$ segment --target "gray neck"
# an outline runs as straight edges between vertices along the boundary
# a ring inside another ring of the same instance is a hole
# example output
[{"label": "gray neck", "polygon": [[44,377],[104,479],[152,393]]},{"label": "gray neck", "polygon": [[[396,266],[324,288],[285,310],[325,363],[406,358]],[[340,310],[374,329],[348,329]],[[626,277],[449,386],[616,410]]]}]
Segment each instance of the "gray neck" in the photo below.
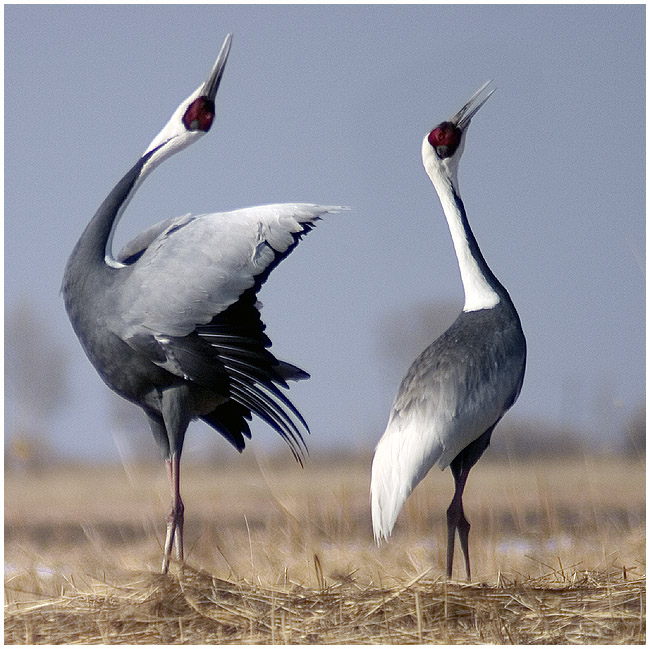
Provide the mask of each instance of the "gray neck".
[{"label": "gray neck", "polygon": [[85,229],[72,252],[68,261],[66,269],[66,277],[74,273],[79,273],[83,274],[107,267],[107,255],[110,251],[110,244],[117,224],[128,203],[139,183],[143,179],[142,172],[144,166],[154,152],[149,152],[142,157],[123,177],[105,199]]}]

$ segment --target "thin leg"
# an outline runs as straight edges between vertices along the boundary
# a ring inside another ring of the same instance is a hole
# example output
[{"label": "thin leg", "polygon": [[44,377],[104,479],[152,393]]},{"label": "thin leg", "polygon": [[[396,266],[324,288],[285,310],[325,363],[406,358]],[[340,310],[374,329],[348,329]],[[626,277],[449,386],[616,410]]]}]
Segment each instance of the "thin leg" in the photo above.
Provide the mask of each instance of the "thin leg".
[{"label": "thin leg", "polygon": [[462,496],[469,470],[458,470],[458,465],[452,464],[452,470],[455,482],[455,492],[450,505],[447,511],[447,525],[448,529],[447,546],[447,578],[451,578],[452,572],[456,530],[458,530],[461,547],[464,555],[467,576],[467,580],[471,582],[470,564],[469,559],[468,540],[470,525],[464,514],[462,503]]},{"label": "thin leg", "polygon": [[467,581],[471,581],[468,539],[469,535],[470,525],[464,513],[462,499],[463,493],[470,470],[481,456],[489,444],[494,425],[464,449],[455,457],[450,466],[455,482],[455,492],[447,512],[448,535],[447,540],[447,578],[451,578],[453,565],[455,534],[457,529],[461,547],[464,557]]},{"label": "thin leg", "polygon": [[187,386],[179,385],[165,390],[161,396],[161,412],[169,444],[170,453],[166,461],[166,466],[172,500],[171,510],[167,520],[167,529],[162,568],[162,573],[167,573],[172,548],[175,544],[177,560],[183,562],[183,537],[184,507],[180,494],[180,461],[184,437],[191,417],[189,407],[189,390]]},{"label": "thin leg", "polygon": [[162,567],[162,573],[167,574],[172,547],[175,546],[177,559],[182,562],[184,557],[183,544],[184,506],[180,494],[180,454],[174,453],[170,458],[166,459],[166,469],[169,482],[172,499],[172,504],[170,513],[167,518],[167,528]]},{"label": "thin leg", "polygon": [[447,511],[447,560],[446,575],[449,580],[452,575],[455,540],[456,528],[456,524],[454,519],[455,513],[452,506],[453,504],[453,499]]},{"label": "thin leg", "polygon": [[467,579],[468,582],[471,582],[470,562],[469,553],[468,540],[470,527],[470,523],[466,518],[463,511],[461,501],[461,515],[457,526],[461,548],[464,556]]}]

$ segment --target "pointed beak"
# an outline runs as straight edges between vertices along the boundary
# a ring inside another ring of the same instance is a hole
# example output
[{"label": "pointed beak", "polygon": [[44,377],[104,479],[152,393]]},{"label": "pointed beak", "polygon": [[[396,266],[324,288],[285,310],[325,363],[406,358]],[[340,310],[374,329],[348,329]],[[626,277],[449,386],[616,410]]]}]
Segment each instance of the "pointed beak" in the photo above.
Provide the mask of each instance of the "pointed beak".
[{"label": "pointed beak", "polygon": [[496,87],[488,89],[492,82],[491,80],[482,85],[457,113],[452,117],[450,121],[463,131],[468,126],[472,118],[476,113],[484,104],[495,91]]},{"label": "pointed beak", "polygon": [[232,35],[228,34],[225,39],[223,45],[208,77],[204,83],[202,89],[201,94],[214,102],[218,88],[220,84],[223,73],[228,57],[231,45]]}]

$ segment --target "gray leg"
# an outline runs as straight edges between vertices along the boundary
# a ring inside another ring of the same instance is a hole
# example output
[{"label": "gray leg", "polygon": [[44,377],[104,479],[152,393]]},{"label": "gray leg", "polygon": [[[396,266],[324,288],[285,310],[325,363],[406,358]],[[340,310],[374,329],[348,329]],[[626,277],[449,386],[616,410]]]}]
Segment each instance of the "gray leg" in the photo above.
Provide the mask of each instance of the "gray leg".
[{"label": "gray leg", "polygon": [[179,562],[184,560],[183,543],[184,507],[180,494],[180,454],[174,452],[171,458],[166,459],[166,467],[170,488],[172,500],[171,510],[167,518],[167,527],[162,568],[163,575],[168,572],[170,555],[173,545],[176,549],[176,556]]},{"label": "gray leg", "polygon": [[470,525],[464,514],[462,497],[469,472],[488,446],[495,423],[490,428],[455,457],[450,466],[455,482],[455,492],[447,512],[448,537],[447,542],[447,577],[451,578],[452,573],[455,538],[455,533],[457,529],[465,563],[467,582],[471,581],[468,540]]},{"label": "gray leg", "polygon": [[470,525],[464,514],[462,503],[462,496],[469,470],[464,471],[459,469],[457,464],[452,463],[451,467],[455,482],[455,492],[451,503],[447,511],[447,525],[448,529],[447,548],[447,577],[451,578],[452,572],[456,529],[458,531],[461,548],[464,555],[467,578],[468,581],[471,581],[468,540]]},{"label": "gray leg", "polygon": [[176,549],[176,556],[179,562],[184,560],[183,541],[184,507],[180,493],[180,461],[184,438],[190,419],[188,400],[189,395],[187,386],[178,386],[164,391],[162,395],[162,414],[170,445],[170,454],[166,461],[166,469],[169,482],[172,502],[170,512],[167,518],[167,527],[162,568],[163,574],[168,572],[170,556],[173,545]]}]

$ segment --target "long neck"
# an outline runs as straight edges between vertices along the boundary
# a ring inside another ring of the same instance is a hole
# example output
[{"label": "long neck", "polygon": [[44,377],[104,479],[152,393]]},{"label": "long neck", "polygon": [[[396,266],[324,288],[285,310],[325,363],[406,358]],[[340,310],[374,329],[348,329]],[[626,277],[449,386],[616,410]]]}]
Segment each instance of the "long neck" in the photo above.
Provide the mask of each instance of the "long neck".
[{"label": "long neck", "polygon": [[465,297],[464,311],[473,311],[495,307],[503,297],[509,298],[507,292],[489,268],[480,250],[469,224],[463,203],[456,188],[455,169],[448,173],[441,173],[439,167],[425,164],[426,169],[439,196],[449,227],[458,261]]},{"label": "long neck", "polygon": [[109,266],[121,265],[112,258],[111,245],[114,232],[121,217],[136,189],[144,177],[143,169],[153,152],[148,152],[125,174],[105,199],[85,229],[77,243],[69,259],[67,270],[71,272],[74,267],[81,272],[88,272]]}]

